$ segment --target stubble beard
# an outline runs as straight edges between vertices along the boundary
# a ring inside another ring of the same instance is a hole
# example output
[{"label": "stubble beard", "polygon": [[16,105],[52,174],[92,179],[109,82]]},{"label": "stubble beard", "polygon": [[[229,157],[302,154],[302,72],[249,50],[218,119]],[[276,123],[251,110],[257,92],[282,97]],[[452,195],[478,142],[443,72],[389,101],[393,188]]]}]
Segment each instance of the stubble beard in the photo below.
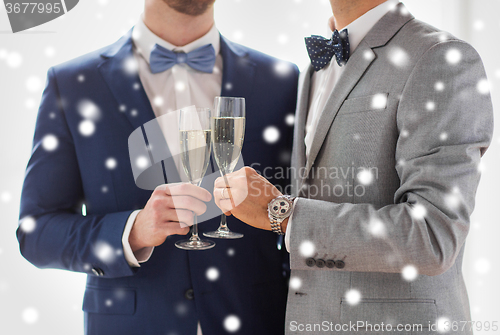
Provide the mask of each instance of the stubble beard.
[{"label": "stubble beard", "polygon": [[198,16],[203,14],[214,4],[215,0],[163,0],[168,6],[177,11],[184,14],[192,16]]}]

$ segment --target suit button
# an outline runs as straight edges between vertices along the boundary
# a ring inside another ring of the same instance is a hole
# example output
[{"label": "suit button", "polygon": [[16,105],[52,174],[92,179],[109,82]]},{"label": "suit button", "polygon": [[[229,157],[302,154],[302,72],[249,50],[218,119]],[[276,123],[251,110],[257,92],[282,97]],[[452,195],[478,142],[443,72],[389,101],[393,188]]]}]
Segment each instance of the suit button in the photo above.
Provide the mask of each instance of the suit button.
[{"label": "suit button", "polygon": [[93,274],[97,276],[104,276],[104,273],[102,269],[98,268],[93,268],[92,271]]},{"label": "suit button", "polygon": [[313,258],[310,258],[306,259],[306,265],[309,267],[313,267],[316,263],[315,259]]},{"label": "suit button", "polygon": [[335,262],[336,267],[339,269],[343,269],[345,266],[345,262],[341,260],[339,260]]},{"label": "suit button", "polygon": [[331,260],[327,260],[326,263],[326,267],[329,268],[334,268],[335,266],[335,261],[330,259]]},{"label": "suit button", "polygon": [[194,291],[193,289],[189,289],[187,290],[186,290],[184,295],[186,299],[191,300],[195,299],[194,298]]},{"label": "suit button", "polygon": [[322,259],[317,259],[316,261],[316,265],[318,268],[322,268],[325,267],[325,261]]}]

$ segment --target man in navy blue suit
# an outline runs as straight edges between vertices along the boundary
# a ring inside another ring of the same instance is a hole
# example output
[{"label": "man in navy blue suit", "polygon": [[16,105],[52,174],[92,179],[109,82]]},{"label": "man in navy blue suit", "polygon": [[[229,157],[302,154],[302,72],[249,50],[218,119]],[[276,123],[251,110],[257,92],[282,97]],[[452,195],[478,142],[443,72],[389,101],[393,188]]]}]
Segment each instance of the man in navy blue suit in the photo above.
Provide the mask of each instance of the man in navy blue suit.
[{"label": "man in navy blue suit", "polygon": [[[145,10],[137,25],[116,43],[50,69],[37,120],[32,155],[27,168],[21,202],[21,223],[17,233],[23,256],[39,268],[56,268],[86,273],[88,277],[83,305],[86,334],[208,335],[229,333],[274,335],[283,333],[287,287],[287,256],[274,233],[252,228],[231,217],[228,222],[231,229],[244,234],[244,238],[236,240],[217,239],[215,248],[203,251],[187,251],[176,248],[174,243],[188,233],[194,212],[202,215],[211,199],[210,192],[192,185],[176,184],[166,175],[164,184],[153,192],[136,187],[129,158],[128,137],[137,127],[188,105],[211,106],[215,95],[245,97],[247,109],[245,144],[242,153],[246,164],[262,169],[288,166],[292,131],[285,118],[294,112],[298,72],[296,67],[227,40],[218,33],[213,20],[213,0],[146,0]],[[212,65],[207,69],[183,61],[201,49],[208,50]],[[163,125],[162,131],[169,150],[178,139],[176,121]],[[166,67],[156,63],[158,50],[176,53],[177,62]],[[200,223],[200,232],[218,229],[219,217]],[[270,143],[265,141],[262,134],[269,126],[281,136]]]}]

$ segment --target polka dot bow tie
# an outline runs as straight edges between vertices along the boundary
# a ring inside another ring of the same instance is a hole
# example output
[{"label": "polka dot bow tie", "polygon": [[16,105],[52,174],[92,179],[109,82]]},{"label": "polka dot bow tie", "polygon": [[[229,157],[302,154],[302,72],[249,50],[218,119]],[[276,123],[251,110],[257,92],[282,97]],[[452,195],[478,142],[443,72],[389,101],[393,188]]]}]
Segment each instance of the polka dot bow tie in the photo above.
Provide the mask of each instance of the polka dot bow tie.
[{"label": "polka dot bow tie", "polygon": [[319,71],[332,61],[331,60],[334,55],[339,66],[342,66],[346,64],[350,55],[350,47],[347,28],[339,33],[336,29],[332,35],[332,39],[327,39],[321,36],[315,35],[305,38],[305,42],[310,59],[315,71]]}]

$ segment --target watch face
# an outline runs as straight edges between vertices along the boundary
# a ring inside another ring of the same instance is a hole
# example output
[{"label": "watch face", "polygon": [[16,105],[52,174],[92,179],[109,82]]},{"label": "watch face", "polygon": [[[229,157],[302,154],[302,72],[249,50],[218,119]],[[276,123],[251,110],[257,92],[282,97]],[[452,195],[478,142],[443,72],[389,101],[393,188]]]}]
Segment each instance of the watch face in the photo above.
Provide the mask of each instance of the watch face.
[{"label": "watch face", "polygon": [[290,202],[283,199],[276,199],[270,204],[269,208],[272,214],[278,217],[282,217],[287,215],[291,210],[291,206]]}]

